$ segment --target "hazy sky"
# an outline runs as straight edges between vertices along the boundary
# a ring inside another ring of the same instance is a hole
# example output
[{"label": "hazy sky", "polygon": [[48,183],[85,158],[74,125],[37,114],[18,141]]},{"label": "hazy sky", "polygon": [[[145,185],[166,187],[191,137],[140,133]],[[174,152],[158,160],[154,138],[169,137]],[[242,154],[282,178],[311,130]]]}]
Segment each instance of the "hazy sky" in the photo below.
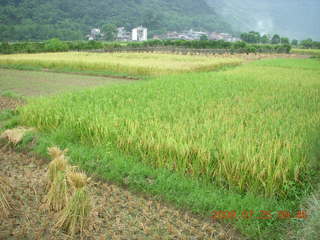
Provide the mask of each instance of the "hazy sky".
[{"label": "hazy sky", "polygon": [[209,2],[215,7],[216,11],[222,15],[236,27],[236,30],[256,30],[265,33],[280,33],[281,35],[285,35],[291,38],[303,39],[310,37],[316,40],[320,40],[320,0],[206,0]]}]

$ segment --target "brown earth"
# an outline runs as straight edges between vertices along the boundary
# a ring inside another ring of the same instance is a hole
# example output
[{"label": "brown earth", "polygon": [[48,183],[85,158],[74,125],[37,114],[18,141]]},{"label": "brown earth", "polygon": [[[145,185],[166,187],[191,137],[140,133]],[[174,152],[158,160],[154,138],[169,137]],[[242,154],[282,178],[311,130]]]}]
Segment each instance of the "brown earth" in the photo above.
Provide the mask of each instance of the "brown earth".
[{"label": "brown earth", "polygon": [[23,101],[18,99],[11,98],[2,96],[0,96],[0,111],[2,111],[8,109],[13,109],[22,104],[23,104]]},{"label": "brown earth", "polygon": [[[90,183],[89,190],[93,207],[90,226],[83,239],[95,239],[99,240],[108,239],[135,239],[140,240],[149,239],[241,239],[239,234],[234,231],[230,226],[214,223],[208,218],[201,218],[190,213],[176,208],[147,196],[136,194],[116,185],[97,180]],[[0,175],[6,178],[12,187],[10,203],[12,208],[8,218],[0,222],[0,240],[6,240],[23,239],[27,240],[48,239],[72,239],[67,235],[53,227],[57,218],[57,213],[47,212],[43,207],[43,200],[46,193],[46,181],[47,161],[37,158],[31,153],[18,153],[6,145],[0,144]],[[0,103],[1,109],[13,108],[19,104],[18,100],[14,100],[0,97]],[[75,239],[80,239],[77,235]]]}]

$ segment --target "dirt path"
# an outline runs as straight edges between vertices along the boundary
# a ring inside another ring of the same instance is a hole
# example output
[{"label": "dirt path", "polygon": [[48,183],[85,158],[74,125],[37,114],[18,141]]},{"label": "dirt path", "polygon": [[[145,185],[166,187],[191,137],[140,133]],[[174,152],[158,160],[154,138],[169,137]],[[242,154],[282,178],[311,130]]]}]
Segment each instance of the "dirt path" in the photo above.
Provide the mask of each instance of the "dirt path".
[{"label": "dirt path", "polygon": [[[218,223],[212,223],[209,218],[207,219],[200,218],[184,211],[178,210],[161,202],[153,200],[149,197],[134,194],[116,185],[111,184],[99,181],[93,181],[89,187],[92,200],[93,209],[91,218],[92,220],[92,227],[88,230],[86,239],[95,239],[99,240],[108,239],[135,239],[139,240],[150,239],[240,239],[236,233],[227,226],[223,226]],[[67,235],[54,229],[53,226],[55,222],[55,213],[46,212],[42,207],[45,190],[47,162],[41,159],[36,158],[29,154],[17,153],[7,147],[0,146],[0,175],[6,177],[12,187],[12,197],[11,204],[13,208],[9,217],[4,221],[0,222],[0,240],[27,239],[62,239],[70,239]],[[16,104],[11,101],[1,102],[1,109],[10,108]]]}]

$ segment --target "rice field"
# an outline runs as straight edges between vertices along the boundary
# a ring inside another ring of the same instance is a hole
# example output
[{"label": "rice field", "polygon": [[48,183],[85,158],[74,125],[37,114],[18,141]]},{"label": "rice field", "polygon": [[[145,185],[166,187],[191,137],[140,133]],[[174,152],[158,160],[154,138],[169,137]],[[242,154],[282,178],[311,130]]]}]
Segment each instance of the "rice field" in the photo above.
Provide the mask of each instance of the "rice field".
[{"label": "rice field", "polygon": [[[254,62],[223,72],[197,73],[163,76],[129,85],[120,85],[83,90],[79,92],[44,98],[36,99],[26,106],[20,109],[21,124],[38,128],[42,131],[61,130],[85,144],[93,146],[104,146],[107,154],[112,146],[127,154],[137,156],[141,162],[153,167],[166,168],[192,177],[204,179],[216,185],[242,192],[248,192],[267,197],[291,198],[294,194],[294,189],[301,189],[310,182],[308,176],[315,162],[315,151],[320,125],[320,63],[316,60],[294,59],[277,59]],[[166,61],[163,55],[157,55],[157,59],[148,55],[121,54],[107,55],[78,53],[46,54],[10,56],[0,56],[0,62],[12,62],[40,64],[44,67],[55,66],[60,64],[81,69],[89,67],[105,68],[111,66],[117,71],[124,71],[137,74],[156,75],[212,69],[215,64],[234,63],[235,59],[217,59],[197,56],[193,56],[191,62],[186,62],[189,56],[168,56]]]},{"label": "rice field", "polygon": [[87,70],[94,71],[107,71],[112,73],[116,73],[139,76],[155,76],[191,72],[213,71],[224,67],[240,65],[243,61],[236,57],[229,57],[195,56],[184,55],[164,54],[136,53],[96,53],[74,52],[69,52],[67,53],[52,53],[28,54],[0,55],[0,64],[9,65],[22,65],[35,66],[45,68],[64,69],[64,68],[81,71]]},{"label": "rice field", "polygon": [[320,56],[320,49],[292,49],[291,51],[292,53],[303,54],[315,56]]}]

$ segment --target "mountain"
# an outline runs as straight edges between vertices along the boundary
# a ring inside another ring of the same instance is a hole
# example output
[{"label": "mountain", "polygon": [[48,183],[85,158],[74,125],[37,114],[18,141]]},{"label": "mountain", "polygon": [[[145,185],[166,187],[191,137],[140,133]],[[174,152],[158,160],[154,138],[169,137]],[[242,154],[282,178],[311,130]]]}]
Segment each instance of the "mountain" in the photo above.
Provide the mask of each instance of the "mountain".
[{"label": "mountain", "polygon": [[0,41],[27,40],[43,40],[55,37],[65,40],[70,40],[83,39],[91,28],[101,28],[103,24],[112,23],[118,26],[125,26],[128,30],[141,24],[148,27],[151,33],[159,33],[170,30],[184,30],[192,28],[201,30],[224,31],[230,31],[231,27],[220,18],[216,13],[213,5],[209,6],[206,0],[103,0],[0,0]]},{"label": "mountain", "polygon": [[254,30],[259,32],[272,34],[277,33],[281,35],[291,37],[289,38],[304,39],[310,37],[316,40],[320,40],[320,29],[319,25],[320,19],[320,0],[258,0],[206,0],[209,5],[215,8],[217,14],[234,27],[234,31],[241,32]]}]

